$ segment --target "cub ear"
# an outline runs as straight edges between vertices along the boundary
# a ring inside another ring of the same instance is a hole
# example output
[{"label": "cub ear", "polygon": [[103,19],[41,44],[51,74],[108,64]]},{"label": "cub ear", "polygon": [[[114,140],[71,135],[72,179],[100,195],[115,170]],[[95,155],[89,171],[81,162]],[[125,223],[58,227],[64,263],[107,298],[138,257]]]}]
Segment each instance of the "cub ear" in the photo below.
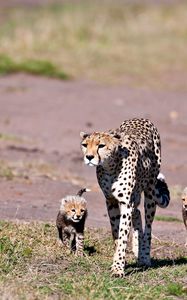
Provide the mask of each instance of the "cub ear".
[{"label": "cub ear", "polygon": [[186,197],[187,199],[187,187],[185,187],[185,189],[183,191],[181,197],[182,195],[182,200],[184,201]]},{"label": "cub ear", "polygon": [[84,132],[80,132],[80,136],[83,140],[84,139],[90,135]]},{"label": "cub ear", "polygon": [[63,205],[66,203],[67,203],[67,199],[66,198],[62,198],[60,201],[62,206]]}]

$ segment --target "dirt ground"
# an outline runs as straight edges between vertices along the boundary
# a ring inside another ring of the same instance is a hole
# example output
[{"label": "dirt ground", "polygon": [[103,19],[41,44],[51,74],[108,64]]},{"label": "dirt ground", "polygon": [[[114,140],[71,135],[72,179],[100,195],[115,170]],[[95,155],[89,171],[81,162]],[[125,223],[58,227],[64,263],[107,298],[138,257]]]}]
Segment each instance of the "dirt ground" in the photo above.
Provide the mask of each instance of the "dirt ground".
[{"label": "dirt ground", "polygon": [[[92,82],[84,81],[74,81],[66,82],[19,74],[0,78],[0,130],[1,134],[0,143],[0,155],[1,163],[4,167],[0,181],[0,219],[37,220],[42,220],[55,222],[56,215],[59,207],[59,199],[65,195],[76,193],[81,186],[91,187],[92,192],[85,195],[88,202],[89,215],[86,226],[103,227],[109,227],[108,219],[103,195],[96,182],[95,169],[84,165],[80,148],[79,131],[87,131],[104,130],[118,127],[123,120],[134,117],[145,117],[151,119],[160,131],[162,143],[162,171],[165,175],[172,192],[171,205],[166,209],[158,209],[156,214],[176,217],[182,220],[181,211],[180,191],[187,183],[186,175],[187,171],[187,158],[186,154],[187,144],[187,92],[178,92],[156,91],[138,88],[130,89],[125,86],[111,87],[98,85]],[[183,223],[177,222],[154,221],[153,233],[156,237],[177,242],[184,243],[186,235]],[[10,177],[7,169],[13,172]]]},{"label": "dirt ground", "polygon": [[[67,0],[8,0],[5,2],[4,0],[0,0],[0,6],[3,7],[8,7],[23,6],[33,7],[45,5],[50,4],[63,3],[69,1]],[[180,0],[141,0],[141,3],[150,4],[158,4],[162,3],[170,4],[178,2]],[[122,2],[127,3],[140,3],[140,0],[121,0]],[[78,0],[71,0],[71,2],[77,1]]]}]

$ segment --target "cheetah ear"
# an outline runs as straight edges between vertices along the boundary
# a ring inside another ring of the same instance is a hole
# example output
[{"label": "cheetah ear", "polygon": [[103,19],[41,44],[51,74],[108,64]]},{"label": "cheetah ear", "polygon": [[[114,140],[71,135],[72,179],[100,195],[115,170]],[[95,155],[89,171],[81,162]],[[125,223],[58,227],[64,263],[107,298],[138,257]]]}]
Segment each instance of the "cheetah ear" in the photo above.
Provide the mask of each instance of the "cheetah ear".
[{"label": "cheetah ear", "polygon": [[67,199],[66,198],[62,198],[60,201],[62,206],[63,205],[66,203],[67,203]]},{"label": "cheetah ear", "polygon": [[90,135],[84,132],[80,132],[80,136],[83,140],[84,139]]},{"label": "cheetah ear", "polygon": [[119,134],[115,134],[114,136],[116,139],[120,139],[121,137]]}]

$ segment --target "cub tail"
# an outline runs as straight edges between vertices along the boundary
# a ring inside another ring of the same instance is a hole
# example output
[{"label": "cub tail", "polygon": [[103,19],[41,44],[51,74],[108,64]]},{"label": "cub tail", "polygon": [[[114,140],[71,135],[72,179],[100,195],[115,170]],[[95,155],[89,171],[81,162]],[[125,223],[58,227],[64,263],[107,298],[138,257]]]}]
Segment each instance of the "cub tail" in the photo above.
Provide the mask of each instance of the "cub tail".
[{"label": "cub tail", "polygon": [[88,192],[92,190],[85,188],[83,188],[79,190],[77,194],[77,196],[80,196],[81,197],[84,192]]}]

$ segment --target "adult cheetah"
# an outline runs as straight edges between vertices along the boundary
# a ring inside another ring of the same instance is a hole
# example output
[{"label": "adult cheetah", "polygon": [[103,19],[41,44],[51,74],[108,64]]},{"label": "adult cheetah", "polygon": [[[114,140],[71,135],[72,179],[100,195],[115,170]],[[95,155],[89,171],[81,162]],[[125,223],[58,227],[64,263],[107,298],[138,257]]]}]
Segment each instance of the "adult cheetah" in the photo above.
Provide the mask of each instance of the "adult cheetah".
[{"label": "adult cheetah", "polygon": [[[125,261],[125,255],[129,233],[132,222],[133,232],[133,251],[137,259],[139,265],[151,266],[150,254],[151,242],[151,229],[156,209],[156,204],[162,207],[166,207],[169,203],[170,198],[168,189],[164,179],[158,177],[161,164],[161,146],[159,133],[154,125],[148,119],[131,119],[123,122],[119,128],[105,132],[93,132],[92,134],[80,133],[82,140],[81,145],[84,156],[84,163],[90,166],[96,166],[96,170],[98,182],[105,196],[109,216],[112,230],[112,234],[115,241],[115,252],[112,267],[112,275],[121,277],[124,275]],[[143,232],[140,210],[137,208],[140,203],[142,191],[144,194],[145,222],[145,228]]]}]

